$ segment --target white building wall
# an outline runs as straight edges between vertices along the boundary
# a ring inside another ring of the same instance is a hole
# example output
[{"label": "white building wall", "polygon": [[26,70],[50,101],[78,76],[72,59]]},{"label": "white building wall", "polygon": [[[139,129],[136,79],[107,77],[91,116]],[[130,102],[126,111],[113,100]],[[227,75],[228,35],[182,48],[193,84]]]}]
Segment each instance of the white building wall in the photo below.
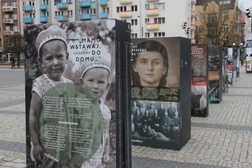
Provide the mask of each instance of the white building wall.
[{"label": "white building wall", "polygon": [[[131,0],[109,0],[112,1],[113,6],[110,7],[110,11],[111,13],[110,18],[115,18],[120,20],[124,20],[130,23],[133,19],[137,20],[137,25],[132,25],[132,34],[137,34],[137,38],[145,37],[145,33],[149,33],[150,37],[154,37],[154,33],[165,33],[165,37],[172,37],[177,36],[184,37],[188,37],[185,30],[181,27],[185,21],[190,28],[191,20],[190,16],[191,6],[191,0],[138,0],[140,1]],[[159,3],[165,3],[165,10],[159,10],[159,15],[153,16],[146,16],[147,10],[145,9],[146,5],[149,5],[149,9],[154,8],[154,4]],[[147,30],[147,25],[145,22],[146,19],[149,19],[149,23],[154,23],[154,18],[162,18],[163,16],[165,19],[165,24],[159,24],[159,29],[153,30]],[[132,16],[127,18],[125,17],[121,17],[117,10],[118,7],[126,7],[126,10],[130,11],[132,6],[137,5],[137,11],[132,11]],[[123,4],[120,2],[128,2],[128,4]]]}]

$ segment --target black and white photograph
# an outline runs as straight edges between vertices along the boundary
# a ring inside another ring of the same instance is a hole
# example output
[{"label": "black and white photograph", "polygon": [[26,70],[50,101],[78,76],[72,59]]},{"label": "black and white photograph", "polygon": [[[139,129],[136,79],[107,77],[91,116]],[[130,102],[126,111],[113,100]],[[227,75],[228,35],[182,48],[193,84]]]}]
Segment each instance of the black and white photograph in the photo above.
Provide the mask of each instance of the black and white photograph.
[{"label": "black and white photograph", "polygon": [[[24,28],[26,64],[25,70],[26,78],[26,102],[27,148],[27,167],[44,167],[48,168],[63,167],[80,167],[84,168],[89,167],[106,167],[111,168],[117,166],[117,138],[122,139],[124,137],[117,137],[118,133],[123,131],[117,128],[124,128],[124,125],[116,125],[124,120],[117,115],[121,116],[126,112],[122,111],[123,107],[119,106],[123,100],[116,91],[119,85],[125,90],[126,85],[122,85],[117,77],[118,62],[115,61],[117,57],[116,48],[116,40],[122,40],[116,37],[116,33],[117,20],[108,20],[98,21],[77,22],[60,24],[36,25],[28,26]],[[121,41],[125,47],[124,49],[129,50],[129,34],[125,42]],[[122,24],[121,30],[125,30],[125,36],[127,36],[128,28],[128,24]],[[121,51],[128,54],[130,51]],[[117,101],[118,98],[121,102]]]},{"label": "black and white photograph", "polygon": [[132,138],[132,143],[135,144],[153,147],[161,146],[159,147],[171,146],[177,143],[179,134],[179,110],[178,112],[179,107],[179,103],[175,102],[168,102],[152,101],[136,100],[132,100],[132,107],[131,116],[132,120],[131,124]]}]

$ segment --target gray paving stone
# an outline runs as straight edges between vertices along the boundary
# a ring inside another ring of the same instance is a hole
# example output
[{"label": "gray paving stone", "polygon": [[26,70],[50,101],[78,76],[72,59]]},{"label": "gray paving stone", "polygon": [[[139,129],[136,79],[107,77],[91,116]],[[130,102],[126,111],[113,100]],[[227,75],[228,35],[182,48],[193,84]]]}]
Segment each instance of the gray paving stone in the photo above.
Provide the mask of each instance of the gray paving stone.
[{"label": "gray paving stone", "polygon": [[[242,69],[239,78],[229,88],[227,93],[223,93],[223,101],[219,104],[209,104],[209,116],[206,118],[196,117],[192,117],[191,138],[185,146],[179,151],[164,149],[158,149],[136,146],[132,146],[133,164],[132,168],[150,168],[154,167],[161,168],[218,168],[228,167],[233,168],[237,167],[248,168],[252,168],[252,112],[252,74],[246,74]],[[6,90],[0,94],[0,134],[5,136],[0,136],[0,168],[6,168],[16,166],[19,168],[25,167],[26,160],[25,151],[25,129],[24,98],[24,84],[22,85],[0,83],[0,90]]]}]

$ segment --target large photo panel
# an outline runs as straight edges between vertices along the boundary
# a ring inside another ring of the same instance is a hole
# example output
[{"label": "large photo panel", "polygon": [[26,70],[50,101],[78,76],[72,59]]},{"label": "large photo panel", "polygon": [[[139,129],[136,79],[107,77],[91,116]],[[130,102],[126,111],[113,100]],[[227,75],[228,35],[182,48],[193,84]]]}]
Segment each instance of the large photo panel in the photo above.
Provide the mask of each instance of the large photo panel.
[{"label": "large photo panel", "polygon": [[115,20],[105,20],[103,21],[94,21],[78,22],[47,25],[32,25],[24,28],[25,43],[26,108],[27,167],[35,168],[40,167],[116,167],[117,163],[117,140],[116,123],[118,110],[117,112],[116,91],[116,50],[115,44],[116,24]]},{"label": "large photo panel", "polygon": [[169,38],[149,38],[147,39],[132,39],[132,70],[131,93],[132,101],[131,99],[132,108],[131,112],[132,122],[132,144],[161,148],[166,148],[170,149],[174,148],[178,148],[180,139],[180,116],[181,118],[180,109],[180,41]]}]

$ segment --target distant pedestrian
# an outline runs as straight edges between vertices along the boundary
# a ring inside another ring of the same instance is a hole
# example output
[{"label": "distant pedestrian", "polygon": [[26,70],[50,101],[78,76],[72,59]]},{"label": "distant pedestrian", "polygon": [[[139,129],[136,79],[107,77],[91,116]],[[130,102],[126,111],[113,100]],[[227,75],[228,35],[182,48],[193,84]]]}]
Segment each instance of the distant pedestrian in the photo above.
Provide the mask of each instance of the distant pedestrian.
[{"label": "distant pedestrian", "polygon": [[244,62],[244,56],[241,56],[240,58],[241,66],[243,66]]},{"label": "distant pedestrian", "polygon": [[13,57],[13,67],[15,70],[15,57]]},{"label": "distant pedestrian", "polygon": [[10,58],[11,64],[11,69],[15,69],[15,59],[12,55]]}]

